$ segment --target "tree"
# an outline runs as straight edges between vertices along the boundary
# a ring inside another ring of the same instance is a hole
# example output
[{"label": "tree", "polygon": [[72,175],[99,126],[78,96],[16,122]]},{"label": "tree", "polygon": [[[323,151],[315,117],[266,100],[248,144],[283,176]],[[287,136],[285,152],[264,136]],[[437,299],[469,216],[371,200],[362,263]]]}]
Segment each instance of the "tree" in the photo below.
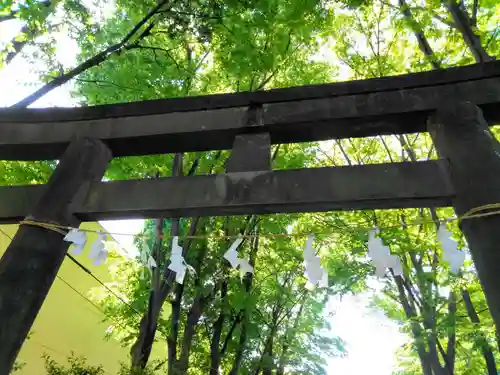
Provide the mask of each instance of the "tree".
[{"label": "tree", "polygon": [[[396,214],[395,221],[400,223],[400,228],[387,231],[383,237],[403,262],[403,276],[392,276],[392,281],[386,281],[385,298],[377,297],[375,304],[383,308],[392,318],[399,321],[413,338],[412,359],[406,364],[404,373],[447,374],[476,371],[483,374],[486,367],[489,374],[496,374],[496,364],[492,349],[494,333],[473,328],[477,351],[474,351],[475,364],[471,367],[471,352],[462,350],[464,343],[471,343],[470,328],[464,318],[472,317],[474,327],[478,327],[476,310],[463,283],[449,277],[439,264],[439,248],[436,244],[434,223],[427,229],[421,225],[417,233],[405,224],[423,215],[426,220],[437,220],[441,217],[449,217],[451,212],[431,210],[427,213],[406,211]],[[363,35],[368,48],[364,50],[346,37],[345,44],[335,48],[341,59],[359,76],[383,76],[402,68],[393,55],[388,61],[389,52],[395,42],[395,33],[405,32],[392,27],[384,29],[382,19],[393,10],[401,11],[404,24],[417,40],[420,51],[433,68],[440,68],[442,59],[434,52],[422,28],[413,17],[409,7],[405,2],[398,2],[400,7],[370,4],[378,10],[374,15],[367,13],[348,15],[353,19],[354,31]],[[414,161],[433,156],[428,138],[424,144],[415,143],[420,135],[415,137],[399,136],[396,140],[384,138],[351,142],[352,149],[342,154],[350,163],[348,155],[354,151],[353,159],[360,163],[373,162],[384,149],[390,162],[408,159]],[[377,226],[381,219],[373,213],[373,224]],[[421,371],[415,364],[415,355],[419,358]],[[477,55],[476,50],[470,50],[479,62],[483,61]],[[364,64],[364,72],[357,69],[361,60]],[[348,36],[352,30],[341,29]],[[408,58],[403,58],[404,63],[412,63]],[[388,213],[384,213],[384,220],[390,217]],[[473,273],[468,275],[478,282]],[[469,313],[462,314],[464,306]],[[466,297],[458,301],[457,295]],[[396,18],[395,26],[402,20]],[[366,161],[367,154],[372,155]]]},{"label": "tree", "polygon": [[[225,9],[214,7],[208,9],[221,15],[210,24],[206,25],[207,10],[188,9],[190,12],[172,9],[165,14],[177,20],[177,24],[171,24],[171,18],[159,19],[144,43],[137,43],[135,51],[119,57],[119,64],[114,60],[105,61],[101,70],[87,71],[80,81],[80,93],[86,93],[89,102],[102,103],[101,98],[111,101],[135,100],[160,96],[181,96],[218,90],[261,89],[273,82],[289,82],[290,66],[294,66],[296,72],[308,72],[303,77],[308,83],[315,79],[325,80],[325,73],[320,70],[321,64],[309,64],[305,53],[300,50],[302,45],[309,44],[312,31],[308,23],[304,22],[299,10],[277,3],[274,7],[264,6],[253,18],[248,16],[253,14],[248,8],[237,6]],[[178,313],[174,308],[180,309],[180,301],[172,303],[173,327],[168,339],[170,348],[170,370],[174,372],[174,366],[181,373],[186,372],[191,350],[191,341],[202,312],[213,299],[220,297],[223,301],[227,299],[226,292],[228,281],[220,281],[207,296],[194,291],[190,298],[191,310],[190,321],[186,328],[181,347],[177,349]],[[142,320],[140,334],[132,349],[132,367],[143,367],[147,362],[154,335],[156,320],[172,286],[162,280],[160,288],[151,287],[151,302]],[[218,325],[212,341],[212,367],[217,366],[221,356],[217,351],[227,313],[221,312],[217,316]],[[186,168],[194,172],[206,165],[208,160],[213,160],[213,154],[200,152]],[[103,40],[108,41],[107,33],[116,31],[116,20],[112,20],[110,29],[103,28]],[[287,17],[297,24],[295,29],[279,27],[280,23],[286,21]],[[281,31],[274,34],[275,41],[265,39],[272,29]],[[164,280],[172,280],[173,274],[163,270]],[[214,68],[208,70],[205,61],[209,55]],[[174,221],[171,227],[173,236],[179,229],[179,225]],[[190,291],[182,289],[175,293],[180,298]],[[169,156],[152,158],[158,162],[167,161]],[[144,81],[156,83],[144,91]],[[185,247],[184,253],[192,253],[191,243]],[[137,70],[137,62],[143,63],[144,69]],[[125,86],[124,81],[128,82],[126,91],[117,89]],[[156,249],[163,245],[159,242],[151,246]],[[315,2],[305,4],[314,10]],[[241,358],[236,361],[235,370],[239,367]],[[318,12],[316,16],[320,20],[325,17]],[[259,51],[259,46],[267,48],[264,52]],[[197,26],[188,28],[189,21]],[[178,161],[175,170],[182,169]],[[103,89],[98,87],[103,83],[107,86]],[[243,338],[241,345],[245,345],[247,340]],[[132,83],[130,77],[138,76]],[[147,158],[135,158],[144,162]],[[275,321],[273,331],[278,328]],[[92,48],[100,48],[95,43]],[[124,166],[123,161],[119,161],[120,166]],[[199,225],[192,226],[195,231]],[[210,39],[206,35],[210,30]],[[225,77],[219,74],[225,71]],[[201,28],[206,34],[200,33]]]},{"label": "tree", "polygon": [[56,42],[55,33],[66,30],[68,34],[73,35],[89,32],[90,28],[90,11],[78,0],[67,0],[63,1],[38,1],[23,3],[14,3],[10,2],[4,7],[0,16],[0,22],[20,21],[21,25],[19,32],[0,52],[0,67],[10,64],[14,58],[19,56],[28,46],[30,51],[24,55],[31,60],[33,57],[43,59],[48,69],[48,78],[52,78],[63,68],[54,60]]},{"label": "tree", "polygon": [[[473,267],[469,267],[456,277],[442,264],[433,221],[451,216],[451,209],[427,210],[372,211],[233,218],[200,218],[150,221],[137,243],[141,250],[154,257],[158,266],[151,274],[133,260],[120,265],[116,290],[127,297],[136,311],[108,295],[100,302],[109,316],[120,317],[111,334],[132,347],[132,371],[145,369],[154,340],[169,346],[165,367],[168,374],[245,374],[324,373],[323,362],[328,352],[337,355],[343,352],[341,339],[326,336],[323,303],[330,295],[354,292],[364,287],[373,270],[366,256],[367,227],[383,227],[381,236],[403,263],[403,275],[388,273],[382,293],[372,302],[400,324],[412,339],[401,351],[408,360],[401,361],[401,374],[496,373],[495,333]],[[339,67],[353,78],[363,79],[485,61],[499,53],[498,34],[493,28],[496,13],[494,1],[459,3],[452,1],[419,3],[403,0],[394,3],[383,0],[337,2],[273,0],[264,2],[244,1],[135,2],[119,0],[114,14],[99,25],[76,28],[81,52],[76,69],[48,75],[56,78],[17,106],[25,106],[64,82],[76,79],[75,95],[88,105],[224,92],[248,91],[332,81],[338,77]],[[316,143],[282,145],[272,150],[274,167],[278,169],[431,159],[436,157],[429,137],[423,134],[342,140]],[[221,173],[230,153],[225,151],[114,159],[107,173],[108,179],[148,178],[184,174]],[[331,276],[328,290],[307,290],[300,268],[304,238],[283,236],[290,231],[331,234],[317,237],[315,243]],[[248,234],[238,252],[249,259],[256,272],[240,278],[222,257],[236,234]],[[179,236],[185,258],[197,271],[187,276],[183,284],[175,283],[168,266],[173,236]],[[14,164],[3,162],[4,170],[19,170],[5,182],[43,181],[54,163]],[[323,61],[316,56],[327,48],[337,56],[335,61]],[[456,225],[449,225],[458,240],[463,242]],[[17,17],[17,10],[10,9],[4,17]],[[272,232],[285,237],[267,237]]]}]

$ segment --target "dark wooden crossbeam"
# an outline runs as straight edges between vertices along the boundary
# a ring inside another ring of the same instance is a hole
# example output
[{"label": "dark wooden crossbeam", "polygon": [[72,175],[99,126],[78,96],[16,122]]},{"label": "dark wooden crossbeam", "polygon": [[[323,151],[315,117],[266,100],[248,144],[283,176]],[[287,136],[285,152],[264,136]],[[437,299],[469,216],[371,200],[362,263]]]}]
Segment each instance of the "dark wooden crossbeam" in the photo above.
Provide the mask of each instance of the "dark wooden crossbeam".
[{"label": "dark wooden crossbeam", "polygon": [[[397,163],[344,167],[336,167],[275,171],[253,171],[201,176],[105,182],[92,184],[84,201],[74,207],[75,216],[84,221],[146,217],[174,217],[234,215],[362,209],[377,209],[449,206],[454,195],[445,175],[446,165],[444,161],[428,161],[415,163]],[[33,206],[46,189],[44,185],[21,187],[0,187],[0,222],[14,222],[30,214]]]},{"label": "dark wooden crossbeam", "polygon": [[[500,123],[500,61],[469,66],[386,78],[290,88],[259,92],[205,96],[78,108],[24,109],[0,109],[0,159],[27,160],[57,159],[72,139],[83,136],[106,141],[115,156],[200,151],[231,148],[236,135],[248,133],[270,133],[271,144],[301,142],[340,138],[419,132],[426,131],[427,117],[444,103],[452,101],[471,101],[482,109],[488,123]],[[259,121],[247,121],[256,106],[260,108]]]}]

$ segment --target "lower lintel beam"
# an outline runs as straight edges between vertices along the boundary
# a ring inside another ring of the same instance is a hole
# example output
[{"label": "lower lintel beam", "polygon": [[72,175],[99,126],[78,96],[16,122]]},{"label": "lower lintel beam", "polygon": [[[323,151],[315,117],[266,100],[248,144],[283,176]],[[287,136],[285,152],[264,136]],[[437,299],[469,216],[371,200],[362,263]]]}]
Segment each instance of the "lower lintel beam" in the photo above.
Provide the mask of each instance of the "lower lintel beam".
[{"label": "lower lintel beam", "polygon": [[[234,215],[376,209],[411,208],[449,206],[454,194],[445,174],[446,164],[442,161],[427,161],[415,163],[397,163],[344,167],[335,167],[274,171],[241,172],[213,175],[142,180],[115,181],[92,184],[86,198],[80,207],[75,207],[75,215],[85,221],[135,218],[207,216]],[[42,184],[37,187],[0,187],[0,222],[14,222],[26,216],[45,188]]]}]

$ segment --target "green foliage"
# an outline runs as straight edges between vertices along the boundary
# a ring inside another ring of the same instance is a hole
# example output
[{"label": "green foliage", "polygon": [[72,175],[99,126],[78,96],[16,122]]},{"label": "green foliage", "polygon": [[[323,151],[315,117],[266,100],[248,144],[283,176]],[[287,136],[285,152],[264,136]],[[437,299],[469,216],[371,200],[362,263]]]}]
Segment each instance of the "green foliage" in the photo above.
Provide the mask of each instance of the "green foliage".
[{"label": "green foliage", "polygon": [[105,373],[104,369],[100,366],[93,366],[86,363],[86,359],[83,357],[77,357],[72,355],[68,358],[68,362],[67,366],[59,364],[48,356],[44,356],[45,362],[45,367],[46,375],[104,375]]},{"label": "green foliage", "polygon": [[15,185],[38,184],[47,182],[48,179],[55,167],[55,162],[30,162],[8,161],[0,161],[0,181],[2,185]]},{"label": "green foliage", "polygon": [[[49,356],[44,354],[45,366],[45,375],[103,375],[108,374],[102,366],[95,366],[88,364],[86,358],[72,354],[67,359],[67,363],[63,365],[58,363]],[[121,368],[117,375],[155,375],[161,367],[163,363],[156,361],[151,361],[153,362],[144,369],[136,370],[130,370],[129,366],[122,364]]]},{"label": "green foliage", "polygon": [[17,360],[16,361],[11,371],[11,374],[14,374],[19,371],[23,369],[26,364],[27,363]]},{"label": "green foliage", "polygon": [[[382,239],[403,264],[402,277],[388,276],[378,282],[371,305],[381,310],[407,334],[408,342],[399,350],[397,375],[420,374],[422,358],[430,358],[441,370],[453,359],[456,374],[485,374],[484,350],[497,347],[493,323],[470,259],[460,276],[450,275],[448,267],[440,261],[442,254],[436,239],[436,226],[427,222],[436,215],[444,219],[453,215],[452,209],[424,209],[277,215],[254,217],[202,218],[196,228],[201,238],[192,239],[185,259],[197,272],[187,275],[183,287],[175,283],[160,313],[155,340],[162,343],[178,335],[172,344],[178,354],[170,362],[175,372],[181,365],[181,353],[187,353],[189,374],[207,374],[211,367],[212,344],[220,321],[220,372],[228,374],[241,356],[240,374],[258,373],[261,369],[284,369],[291,374],[325,374],[325,358],[344,354],[344,343],[329,330],[324,304],[332,296],[363,291],[373,284],[373,267],[366,255],[367,227],[380,226]],[[433,60],[445,67],[472,63],[472,56],[446,8],[439,0],[401,2],[349,0],[341,2],[310,0],[238,1],[198,0],[174,2],[151,20],[121,53],[111,55],[100,65],[86,71],[77,77],[74,96],[88,105],[267,89],[328,82],[351,78],[364,79],[429,70]],[[309,168],[433,159],[437,157],[427,133],[274,146],[273,169]],[[65,20],[71,19],[68,35],[80,44],[80,63],[119,40],[157,3],[153,1],[118,0],[113,14],[99,17],[77,1],[60,1]],[[136,341],[141,316],[147,312],[153,282],[152,274],[136,259],[128,259],[113,268],[114,282],[108,285],[126,298],[138,313],[102,289],[95,296],[112,323],[107,333],[129,347]],[[54,10],[30,3],[17,14],[31,29],[48,36],[46,41],[36,43],[38,54],[48,68],[40,74],[49,81],[63,69],[57,61],[49,13]],[[172,175],[173,155],[114,158],[105,176],[110,179],[152,178]],[[329,289],[308,290],[302,272],[304,237],[270,237],[265,234],[285,235],[290,232],[329,233],[317,236],[314,244],[329,274]],[[489,55],[500,56],[499,7],[494,0],[484,0],[478,10],[476,31]],[[52,162],[5,162],[0,163],[4,184],[44,183],[56,164]],[[223,172],[230,151],[185,153],[182,160],[184,175],[190,170],[197,175]],[[242,277],[230,268],[222,256],[232,242],[223,236],[250,233],[238,253],[251,260],[255,275]],[[103,369],[87,367],[82,359],[72,358],[69,369],[47,360],[54,374],[100,373]],[[147,221],[142,235],[135,240],[139,249],[150,254],[154,247],[155,222]],[[157,259],[161,270],[167,267],[171,249],[166,239],[159,248]],[[468,292],[481,323],[471,322],[462,294]],[[424,56],[416,38],[424,35],[433,51]],[[180,219],[180,237],[188,233],[192,219]],[[467,246],[454,222],[448,225],[463,248]],[[163,232],[169,233],[174,226],[172,220],[164,220]],[[145,373],[166,366],[162,363],[146,367]],[[25,32],[17,36],[16,41],[30,40]],[[471,14],[473,1],[463,4]],[[438,348],[451,349],[443,355]],[[5,13],[13,7],[8,2]],[[125,364],[123,374],[130,373]]]}]

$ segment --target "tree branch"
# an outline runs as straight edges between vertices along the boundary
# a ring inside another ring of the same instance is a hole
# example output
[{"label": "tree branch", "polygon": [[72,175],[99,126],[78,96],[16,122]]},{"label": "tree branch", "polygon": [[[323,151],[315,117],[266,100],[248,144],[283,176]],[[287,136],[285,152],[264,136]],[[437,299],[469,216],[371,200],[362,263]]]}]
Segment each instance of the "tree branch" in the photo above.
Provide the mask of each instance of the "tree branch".
[{"label": "tree branch", "polygon": [[[429,10],[424,7],[418,6],[413,6],[415,7],[410,7],[407,9],[412,10],[416,10],[424,12],[428,12],[431,13],[432,18],[450,27],[451,28],[456,28],[455,24],[440,16],[431,12],[429,12]],[[381,3],[392,8],[396,10],[401,10],[397,7],[399,6],[394,5],[389,2],[382,0],[381,1]]]},{"label": "tree branch", "polygon": [[399,298],[403,307],[406,316],[410,323],[411,330],[414,338],[414,343],[417,349],[417,351],[422,367],[423,375],[432,375],[433,373],[431,365],[428,358],[428,354],[425,347],[424,340],[424,332],[421,326],[415,319],[418,315],[407,299],[405,291],[402,280],[401,276],[395,276],[391,269],[391,273],[396,284],[399,294]]},{"label": "tree branch", "polygon": [[228,287],[227,279],[223,279],[220,291],[221,306],[218,318],[217,319],[213,326],[212,336],[210,348],[210,360],[211,364],[209,374],[212,375],[219,375],[219,370],[221,358],[221,351],[219,347],[223,328],[226,316],[225,311],[225,307],[227,297]]},{"label": "tree branch", "polygon": [[171,326],[170,333],[167,340],[168,346],[168,374],[173,374],[175,367],[177,363],[177,346],[179,327],[179,323],[181,312],[181,300],[184,288],[184,284],[177,284],[174,299],[171,304],[172,308],[170,319],[171,321]]},{"label": "tree branch", "polygon": [[446,7],[452,16],[456,26],[463,38],[465,43],[474,57],[475,61],[479,63],[495,60],[486,51],[482,44],[479,36],[475,34],[471,26],[470,20],[468,16],[455,0],[446,0]]},{"label": "tree branch", "polygon": [[[157,14],[159,10],[165,6],[169,0],[162,0],[138,23],[129,31],[121,41],[108,47],[91,58],[88,59],[78,66],[71,70],[67,73],[63,74],[44,85],[32,94],[12,106],[14,107],[23,108],[32,104],[42,97],[56,88],[66,83],[88,69],[99,65],[106,60],[113,54],[119,54],[134,36],[153,16]],[[139,37],[143,37],[147,36],[148,27]],[[134,42],[137,43],[139,38]]]},{"label": "tree branch", "polygon": [[446,366],[449,374],[454,374],[455,367],[456,351],[456,323],[457,301],[455,292],[451,291],[449,295],[448,308],[448,314],[453,328],[449,330],[446,354]]},{"label": "tree branch", "polygon": [[76,78],[76,81],[86,83],[92,83],[97,85],[98,86],[103,87],[108,86],[117,87],[115,88],[130,90],[135,91],[139,91],[143,92],[140,89],[131,87],[123,86],[110,81],[96,79],[94,80],[78,78]]},{"label": "tree branch", "polygon": [[[477,332],[479,337],[478,341],[482,351],[487,367],[488,375],[495,375],[498,373],[495,358],[492,349],[482,331],[478,330]],[[470,292],[466,289],[462,289],[461,294],[469,317],[471,321],[475,326],[480,324],[480,319],[471,299]]]},{"label": "tree branch", "polygon": [[473,27],[477,27],[477,15],[479,4],[479,0],[474,0],[473,3],[472,15],[470,19],[471,26]]},{"label": "tree branch", "polygon": [[441,64],[436,57],[423,31],[419,30],[419,26],[413,16],[405,0],[398,0],[400,9],[404,17],[411,28],[417,40],[420,49],[424,55],[429,61],[434,69],[439,69],[441,66]]},{"label": "tree branch", "polygon": [[220,356],[222,357],[225,355],[228,345],[237,326],[241,321],[242,319],[242,315],[240,312],[235,318],[226,336],[222,347],[220,351]]},{"label": "tree branch", "polygon": [[[4,21],[7,21],[18,18],[15,16],[19,13],[21,9],[16,9],[14,10],[13,10],[8,14],[0,16],[0,23]],[[36,3],[35,5],[40,5],[45,7],[49,7],[51,5],[51,1],[50,0],[47,0]]]},{"label": "tree branch", "polygon": [[[239,373],[244,354],[248,336],[249,309],[245,307],[241,314],[241,325],[239,341],[234,358],[232,367],[230,371],[229,375],[238,375]],[[249,263],[254,267],[256,262],[257,254],[259,246],[259,237],[255,236],[251,248]],[[253,281],[253,274],[251,273],[244,276],[243,283],[245,288],[245,292],[249,294],[252,287]]]}]

